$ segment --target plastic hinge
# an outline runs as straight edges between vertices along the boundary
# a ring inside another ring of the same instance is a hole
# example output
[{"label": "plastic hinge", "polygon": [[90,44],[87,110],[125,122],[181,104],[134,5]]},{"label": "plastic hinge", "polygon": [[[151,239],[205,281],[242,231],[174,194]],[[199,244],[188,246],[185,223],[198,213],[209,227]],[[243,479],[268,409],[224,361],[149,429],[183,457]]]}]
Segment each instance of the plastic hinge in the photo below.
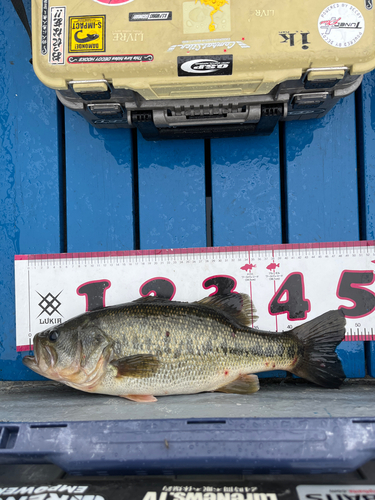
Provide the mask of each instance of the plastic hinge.
[{"label": "plastic hinge", "polygon": [[99,120],[107,120],[109,124],[113,121],[119,122],[117,121],[121,120],[126,122],[126,117],[124,113],[122,106],[118,103],[107,103],[105,104],[88,104],[87,107],[92,114]]},{"label": "plastic hinge", "polygon": [[146,110],[142,111],[138,110],[131,111],[131,123],[138,128],[144,138],[148,140],[156,140],[159,136],[159,132],[153,121],[153,112],[150,110]]},{"label": "plastic hinge", "polygon": [[280,119],[283,115],[284,111],[284,104],[262,104],[261,107],[261,117],[256,127],[256,133],[260,135],[268,135],[272,133],[276,125]]},{"label": "plastic hinge", "polygon": [[15,445],[17,438],[19,430],[19,426],[0,426],[0,450],[3,449],[13,449]]},{"label": "plastic hinge", "polygon": [[111,95],[110,91],[108,89],[107,91],[91,92],[77,92],[77,95],[86,101],[106,100],[110,99]]}]

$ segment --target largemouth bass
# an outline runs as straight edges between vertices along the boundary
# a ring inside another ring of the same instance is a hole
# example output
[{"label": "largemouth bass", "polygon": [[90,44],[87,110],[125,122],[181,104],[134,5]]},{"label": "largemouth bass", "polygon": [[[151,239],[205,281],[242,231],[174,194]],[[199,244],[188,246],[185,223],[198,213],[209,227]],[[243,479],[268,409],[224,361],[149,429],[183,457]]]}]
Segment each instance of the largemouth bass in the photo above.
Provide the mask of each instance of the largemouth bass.
[{"label": "largemouth bass", "polygon": [[121,396],[139,402],[156,401],[156,395],[189,394],[210,391],[245,394],[256,392],[259,388],[258,377],[253,373],[271,370],[285,370],[324,387],[339,388],[345,377],[341,363],[335,351],[336,346],[343,340],[345,333],[345,317],[340,310],[328,312],[287,332],[275,333],[258,330],[247,326],[256,319],[255,310],[249,297],[244,294],[215,295],[193,303],[178,302],[154,297],[145,297],[132,302],[85,313],[35,335],[33,340],[34,356],[26,356],[23,360],[24,364],[37,373],[83,391]]}]

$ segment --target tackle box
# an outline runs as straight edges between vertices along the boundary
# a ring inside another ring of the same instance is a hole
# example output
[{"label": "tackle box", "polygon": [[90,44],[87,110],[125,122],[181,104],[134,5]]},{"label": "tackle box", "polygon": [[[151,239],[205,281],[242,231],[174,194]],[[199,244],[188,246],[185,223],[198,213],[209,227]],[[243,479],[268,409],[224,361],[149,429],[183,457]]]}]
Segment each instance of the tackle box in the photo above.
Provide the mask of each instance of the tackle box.
[{"label": "tackle box", "polygon": [[[14,255],[104,252],[173,248],[249,245],[293,244],[298,252],[300,243],[375,240],[375,72],[364,75],[361,87],[334,107],[320,120],[280,122],[269,137],[257,136],[206,140],[145,141],[137,130],[110,130],[93,128],[79,114],[61,106],[54,92],[39,82],[31,66],[29,40],[9,0],[0,0],[0,68],[0,298],[0,498],[21,500],[110,500],[109,473],[130,474],[125,478],[112,477],[118,496],[139,500],[170,500],[185,497],[200,500],[241,500],[269,500],[298,499],[295,485],[357,485],[349,492],[340,486],[323,494],[313,490],[311,500],[373,500],[374,468],[361,465],[374,458],[375,412],[375,342],[361,341],[345,342],[340,353],[348,380],[342,389],[329,392],[294,379],[261,380],[261,390],[251,398],[217,393],[161,398],[157,405],[140,405],[118,398],[83,393],[38,377],[21,364],[24,353],[16,351],[15,330]],[[267,481],[277,481],[277,487]]]},{"label": "tackle box", "polygon": [[278,121],[299,120],[322,117],[342,98],[354,92],[362,82],[362,75],[375,67],[373,0],[354,0],[349,3],[332,3],[322,0],[310,3],[288,0],[281,5],[264,0],[255,4],[233,0],[154,0],[151,5],[148,0],[85,0],[78,2],[71,0],[32,0],[33,64],[36,74],[44,84],[57,91],[58,98],[67,107],[78,112],[97,128],[137,127],[146,139],[218,137],[255,134],[270,134]]}]

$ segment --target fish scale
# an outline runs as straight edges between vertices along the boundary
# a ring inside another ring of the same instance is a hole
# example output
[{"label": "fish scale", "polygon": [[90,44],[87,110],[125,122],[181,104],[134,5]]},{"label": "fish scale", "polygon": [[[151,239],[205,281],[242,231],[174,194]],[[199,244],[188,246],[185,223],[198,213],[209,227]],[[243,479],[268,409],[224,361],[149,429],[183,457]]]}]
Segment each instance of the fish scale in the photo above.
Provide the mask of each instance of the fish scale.
[{"label": "fish scale", "polygon": [[[178,305],[172,303],[152,306],[129,305],[115,311],[102,312],[97,313],[99,327],[113,339],[121,341],[122,349],[118,356],[140,354],[153,354],[162,360],[161,366],[153,376],[142,379],[130,379],[125,382],[109,373],[97,389],[98,393],[104,388],[116,391],[128,391],[132,394],[136,394],[148,387],[152,394],[192,393],[215,389],[236,379],[240,373],[250,373],[275,369],[285,369],[290,366],[297,352],[298,346],[296,341],[283,334],[272,334],[233,324],[221,314],[215,312],[204,306]],[[162,313],[168,308],[168,316]],[[148,339],[147,345],[143,339]]]},{"label": "fish scale", "polygon": [[332,311],[299,326],[291,331],[279,333],[265,332],[249,327],[256,319],[254,306],[247,295],[238,293],[208,297],[193,303],[176,302],[155,297],[146,297],[129,303],[89,312],[38,334],[34,338],[35,357],[27,356],[23,359],[25,364],[38,373],[84,391],[122,396],[135,401],[144,402],[156,401],[154,395],[188,394],[209,391],[249,394],[259,389],[259,381],[253,373],[277,369],[286,370],[326,387],[339,387],[345,376],[334,349],[345,336],[345,319],[341,311]]}]

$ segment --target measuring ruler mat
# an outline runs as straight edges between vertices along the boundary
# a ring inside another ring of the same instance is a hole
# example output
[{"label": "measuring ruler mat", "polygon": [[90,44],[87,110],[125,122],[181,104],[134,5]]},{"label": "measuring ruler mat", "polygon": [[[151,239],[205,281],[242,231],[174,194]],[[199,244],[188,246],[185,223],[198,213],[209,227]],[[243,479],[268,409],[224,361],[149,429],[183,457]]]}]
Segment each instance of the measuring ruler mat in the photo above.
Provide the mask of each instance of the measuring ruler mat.
[{"label": "measuring ruler mat", "polygon": [[218,293],[247,293],[254,302],[259,319],[250,326],[261,330],[280,331],[291,329],[331,309],[342,309],[347,319],[346,341],[375,340],[375,274],[375,241],[333,243],[154,250],[72,254],[26,255],[15,256],[17,351],[32,349],[32,337],[37,333],[85,312],[104,307],[132,301],[142,296],[155,295],[179,301],[193,301]]}]

